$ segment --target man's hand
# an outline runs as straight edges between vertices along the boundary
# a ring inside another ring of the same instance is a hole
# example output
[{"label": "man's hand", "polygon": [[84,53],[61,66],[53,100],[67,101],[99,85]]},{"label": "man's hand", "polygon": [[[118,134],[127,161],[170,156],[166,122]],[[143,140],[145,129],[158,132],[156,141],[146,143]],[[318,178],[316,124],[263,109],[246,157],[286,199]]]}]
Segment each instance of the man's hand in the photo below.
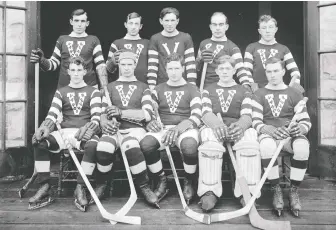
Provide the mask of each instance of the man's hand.
[{"label": "man's hand", "polygon": [[242,85],[251,93],[255,92],[253,91],[251,85],[247,84]]},{"label": "man's hand", "polygon": [[44,54],[42,50],[39,48],[35,49],[37,50],[33,50],[31,51],[30,60],[31,63],[40,63],[42,58],[44,58]]},{"label": "man's hand", "polygon": [[290,135],[286,127],[285,126],[281,126],[280,128],[279,126],[273,134],[273,137],[278,140],[282,140],[288,138],[286,137],[290,137]]},{"label": "man's hand", "polygon": [[301,126],[296,122],[295,122],[293,123],[292,123],[289,129],[289,133],[291,137],[296,137],[302,135],[303,135],[303,131]]},{"label": "man's hand", "polygon": [[174,127],[170,129],[163,135],[162,139],[162,143],[165,145],[174,146],[176,141],[178,137],[178,130]]},{"label": "man's hand", "polygon": [[241,139],[243,137],[244,133],[243,129],[236,123],[234,122],[233,124],[232,122],[228,128],[228,133],[227,140],[230,141],[237,141]]},{"label": "man's hand", "polygon": [[113,106],[108,106],[106,109],[107,117],[108,119],[112,119],[114,117],[118,119],[120,118],[122,114],[122,110],[120,109],[116,106],[112,105]]},{"label": "man's hand", "polygon": [[207,49],[206,49],[202,51],[201,52],[201,57],[204,62],[211,63],[213,60],[213,52]]},{"label": "man's hand", "polygon": [[216,138],[220,141],[225,141],[227,137],[228,133],[228,128],[225,124],[221,124],[223,125],[217,127],[213,129],[213,132]]},{"label": "man's hand", "polygon": [[102,130],[102,133],[108,135],[112,135],[116,134],[117,130],[118,131],[120,125],[121,124],[114,119],[110,120],[105,119],[101,119],[101,122],[100,122]]},{"label": "man's hand", "polygon": [[33,141],[35,138],[37,143],[44,139],[48,137],[50,133],[50,129],[46,126],[40,126],[36,131],[33,137]]},{"label": "man's hand", "polygon": [[162,130],[161,125],[157,120],[151,120],[146,126],[146,130],[150,132],[157,133],[161,131]]}]

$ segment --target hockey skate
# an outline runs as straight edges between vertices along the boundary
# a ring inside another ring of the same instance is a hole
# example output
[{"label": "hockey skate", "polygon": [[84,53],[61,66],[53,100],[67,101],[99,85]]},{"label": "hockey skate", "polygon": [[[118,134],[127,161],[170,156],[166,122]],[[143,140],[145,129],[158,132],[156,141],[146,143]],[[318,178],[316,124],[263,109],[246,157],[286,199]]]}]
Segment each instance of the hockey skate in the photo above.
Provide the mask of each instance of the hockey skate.
[{"label": "hockey skate", "polygon": [[301,205],[298,192],[298,187],[293,185],[290,187],[289,194],[289,204],[291,213],[296,217],[299,217],[299,213],[301,209]]},{"label": "hockey skate", "polygon": [[154,192],[155,194],[158,198],[158,202],[159,202],[168,194],[169,190],[168,188],[167,190],[167,178],[165,174],[159,176],[159,180],[157,184],[156,188]]},{"label": "hockey skate", "polygon": [[202,210],[206,213],[211,211],[215,206],[218,200],[217,196],[211,191],[208,191],[202,196],[199,203],[197,204],[201,205]]},{"label": "hockey skate", "polygon": [[86,193],[84,185],[80,184],[77,184],[76,188],[74,192],[75,199],[74,203],[75,205],[80,211],[85,212],[86,212],[87,207],[88,203],[86,195]]},{"label": "hockey skate", "polygon": [[[105,191],[107,186],[105,182],[104,184],[97,184],[96,189],[95,187],[95,192],[97,196],[99,199],[100,200],[104,199],[105,197]],[[92,197],[91,198],[89,202],[89,206],[90,205],[95,203]]]},{"label": "hockey skate", "polygon": [[159,201],[157,195],[152,191],[147,183],[145,184],[140,186],[140,189],[147,203],[156,207],[159,209],[160,209],[160,207],[158,203]]},{"label": "hockey skate", "polygon": [[29,199],[29,204],[28,209],[31,210],[38,209],[48,205],[52,203],[54,200],[50,195],[51,185],[50,187],[49,183],[44,183],[46,184],[42,184],[39,189],[34,196]]},{"label": "hockey skate", "polygon": [[195,192],[192,186],[192,180],[190,179],[184,178],[183,184],[184,184],[183,190],[183,194],[187,204],[189,205],[189,204],[193,197],[195,193]]},{"label": "hockey skate", "polygon": [[273,191],[273,208],[275,212],[275,213],[279,218],[282,214],[284,206],[283,195],[282,190],[279,184],[275,184],[277,185],[272,186],[271,190]]}]

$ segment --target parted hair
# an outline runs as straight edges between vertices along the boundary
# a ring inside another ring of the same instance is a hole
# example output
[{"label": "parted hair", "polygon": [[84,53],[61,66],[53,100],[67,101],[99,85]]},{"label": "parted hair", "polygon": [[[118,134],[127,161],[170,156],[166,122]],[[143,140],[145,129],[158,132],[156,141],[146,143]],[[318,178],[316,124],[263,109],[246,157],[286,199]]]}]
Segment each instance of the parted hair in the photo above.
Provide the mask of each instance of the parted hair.
[{"label": "parted hair", "polygon": [[87,17],[87,21],[89,21],[89,18],[87,12],[86,12],[82,9],[78,9],[74,10],[71,14],[71,18],[69,19],[73,19],[73,16],[79,16],[85,14]]},{"label": "parted hair", "polygon": [[162,10],[160,13],[160,18],[163,19],[165,15],[170,14],[168,13],[172,13],[175,14],[177,19],[179,19],[179,11],[175,8],[171,7],[167,7],[163,9]]},{"label": "parted hair", "polygon": [[223,55],[215,59],[215,63],[217,67],[222,64],[228,63],[234,68],[235,68],[236,62],[236,60],[232,57],[228,55]]},{"label": "parted hair", "polygon": [[137,12],[133,12],[127,15],[126,23],[127,21],[128,23],[128,20],[135,18],[140,18],[140,23],[142,20],[142,16],[140,16]]},{"label": "parted hair", "polygon": [[277,22],[276,19],[269,15],[264,15],[260,16],[258,23],[260,28],[260,24],[264,22],[267,22],[271,20],[274,22],[275,26],[277,26]]},{"label": "parted hair", "polygon": [[284,70],[285,66],[285,62],[281,59],[276,57],[270,57],[272,58],[268,58],[265,63],[265,67],[266,66],[269,64],[273,64],[280,63],[281,66]]},{"label": "parted hair", "polygon": [[69,58],[69,67],[70,65],[71,64],[82,65],[84,70],[85,68],[86,70],[86,65],[84,59],[82,57],[78,56],[77,57],[73,57]]},{"label": "parted hair", "polygon": [[165,60],[165,65],[166,65],[171,62],[173,61],[177,61],[181,63],[181,66],[184,66],[184,60],[183,56],[177,53],[173,53],[169,55],[168,55]]}]

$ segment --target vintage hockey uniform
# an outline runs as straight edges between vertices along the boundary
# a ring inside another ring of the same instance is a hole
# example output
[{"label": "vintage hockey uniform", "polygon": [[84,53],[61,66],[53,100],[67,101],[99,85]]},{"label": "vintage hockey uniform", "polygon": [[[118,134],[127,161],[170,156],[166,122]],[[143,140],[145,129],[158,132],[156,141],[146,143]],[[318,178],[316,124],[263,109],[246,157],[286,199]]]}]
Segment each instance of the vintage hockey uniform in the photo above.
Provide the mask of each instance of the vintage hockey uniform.
[{"label": "vintage hockey uniform", "polygon": [[[255,92],[255,99],[253,102],[253,127],[260,133],[261,128],[265,125],[271,125],[275,127],[279,127],[288,125],[295,113],[294,108],[303,97],[298,91],[291,87],[281,90],[273,90],[265,88],[260,89]],[[303,125],[308,132],[310,130],[311,124],[309,116],[307,112],[307,108],[305,107],[299,117],[298,123]]]},{"label": "vintage hockey uniform", "polygon": [[[123,110],[132,109],[141,109],[145,111],[152,117],[153,115],[153,111],[151,97],[151,93],[148,87],[145,83],[138,81],[120,81],[119,79],[115,81],[108,84],[108,90],[110,94],[110,97],[112,104]],[[138,128],[143,127],[137,124],[132,123],[127,121],[121,120],[119,129]],[[108,104],[107,103],[106,98],[103,98],[103,113]]]},{"label": "vintage hockey uniform", "polygon": [[193,43],[191,36],[188,33],[180,32],[175,36],[171,37],[167,37],[163,36],[161,32],[152,36],[149,43],[149,48],[148,53],[149,57],[148,62],[148,84],[155,86],[168,80],[165,68],[165,59],[169,54],[174,53],[178,53],[184,57],[185,61],[185,73],[184,77],[187,81],[196,84],[196,72],[195,57]]},{"label": "vintage hockey uniform", "polygon": [[46,119],[50,119],[55,122],[62,111],[63,115],[63,120],[61,123],[61,128],[79,128],[83,126],[88,122],[92,121],[99,124],[100,120],[101,110],[101,95],[98,90],[91,86],[85,86],[81,88],[73,88],[69,86],[65,86],[57,90],[56,91],[50,108]]},{"label": "vintage hockey uniform", "polygon": [[149,40],[147,39],[131,40],[123,38],[122,39],[118,39],[113,42],[110,47],[108,56],[108,60],[111,59],[112,55],[118,50],[124,49],[131,50],[137,55],[137,65],[135,71],[135,75],[138,80],[142,82],[147,84],[148,56],[148,46]]},{"label": "vintage hockey uniform", "polygon": [[202,107],[201,102],[200,93],[197,87],[191,83],[187,83],[183,85],[177,86],[171,86],[166,83],[162,83],[157,86],[153,92],[153,97],[154,101],[158,103],[159,109],[159,113],[161,120],[164,125],[175,125],[179,124],[182,120],[188,119],[192,121],[195,128],[199,126],[201,122],[201,111]]},{"label": "vintage hockey uniform", "polygon": [[105,65],[104,56],[103,58],[102,50],[99,39],[95,36],[91,35],[88,35],[84,37],[73,37],[69,35],[63,35],[58,38],[51,58],[49,59],[50,65],[50,69],[47,71],[55,71],[60,65],[59,79],[58,84],[58,88],[68,85],[70,81],[70,77],[67,72],[69,65],[69,57],[75,57],[80,56],[84,59],[87,71],[87,73],[84,77],[84,81],[89,85],[93,86],[98,84],[99,81],[95,72],[94,67],[94,63],[96,68],[101,65]]},{"label": "vintage hockey uniform", "polygon": [[264,87],[268,83],[267,78],[265,72],[265,63],[268,58],[272,57],[276,57],[281,59],[285,62],[286,68],[289,72],[292,77],[295,75],[301,76],[299,70],[289,49],[284,45],[277,43],[270,45],[266,45],[259,42],[255,42],[247,46],[244,57],[244,64],[247,74],[252,77],[253,81],[259,84],[259,87]]},{"label": "vintage hockey uniform", "polygon": [[249,78],[246,73],[244,69],[244,65],[242,55],[240,50],[237,45],[230,40],[224,41],[214,41],[209,38],[204,40],[200,44],[198,55],[199,56],[201,55],[201,51],[207,49],[212,51],[214,60],[212,63],[208,63],[205,80],[204,86],[219,82],[219,78],[215,71],[217,66],[215,63],[216,58],[224,55],[228,55],[235,59],[236,63],[235,67],[236,71],[236,75],[241,85],[242,84],[249,84]]},{"label": "vintage hockey uniform", "polygon": [[246,88],[241,85],[235,83],[229,87],[225,87],[218,83],[213,83],[205,88],[202,93],[202,116],[209,112],[216,114],[221,113],[224,123],[228,126],[232,123],[238,121],[241,116],[244,115],[252,116],[252,112],[251,99]]}]

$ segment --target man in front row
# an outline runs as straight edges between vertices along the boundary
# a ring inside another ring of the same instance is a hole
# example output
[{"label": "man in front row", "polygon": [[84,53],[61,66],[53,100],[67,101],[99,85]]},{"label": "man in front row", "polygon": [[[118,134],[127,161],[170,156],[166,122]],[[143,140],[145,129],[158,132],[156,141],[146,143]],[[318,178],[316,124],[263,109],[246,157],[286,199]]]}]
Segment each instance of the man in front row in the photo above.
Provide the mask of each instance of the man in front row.
[{"label": "man in front row", "polygon": [[[284,145],[283,150],[293,154],[293,158],[291,162],[290,178],[291,184],[289,195],[290,208],[293,215],[298,216],[301,208],[298,191],[300,184],[304,178],[308,163],[309,153],[309,142],[306,136],[311,127],[311,122],[306,107],[298,114],[297,121],[289,125],[299,106],[302,102],[303,96],[295,89],[284,84],[283,79],[285,72],[285,62],[277,58],[273,57],[265,61],[266,73],[268,83],[264,88],[260,89],[255,92],[255,99],[253,102],[253,126],[257,131],[259,135],[260,149],[263,168],[267,167],[280,141],[289,137],[292,138]],[[268,178],[272,186],[273,193],[273,206],[278,215],[281,216],[284,205],[282,190],[279,184],[279,169],[276,161],[269,174]]]},{"label": "man in front row", "polygon": [[[64,136],[75,149],[84,150],[84,155],[81,164],[83,170],[88,177],[91,176],[95,167],[95,155],[98,138],[100,117],[101,113],[101,93],[95,88],[86,84],[83,79],[86,72],[86,68],[84,60],[80,57],[74,57],[69,60],[69,66],[68,73],[70,77],[70,84],[57,90],[55,94],[47,116],[41,125],[36,131],[33,137],[33,141],[35,162],[35,169],[37,173],[36,183],[37,181],[41,186],[34,196],[29,199],[29,209],[34,209],[42,207],[48,204],[53,200],[50,197],[50,152],[58,153],[62,150],[67,148],[66,144],[58,131],[53,131],[56,123],[61,113],[63,113],[63,120],[60,124]],[[83,212],[87,204],[84,182],[81,176],[78,174],[77,185],[75,191],[75,204]]]},{"label": "man in front row", "polygon": [[[205,125],[201,129],[201,144],[199,148],[199,180],[197,193],[201,197],[200,202],[201,207],[204,212],[209,212],[214,208],[219,198],[222,194],[222,185],[221,181],[223,154],[226,150],[223,146],[223,142],[233,143],[233,149],[236,150],[236,156],[238,164],[249,185],[249,189],[253,193],[255,187],[259,181],[261,172],[259,145],[257,139],[257,134],[255,130],[251,128],[252,122],[252,116],[251,95],[247,89],[241,85],[236,84],[233,78],[235,72],[236,60],[228,55],[224,55],[217,58],[214,64],[216,65],[215,72],[219,77],[219,81],[207,86],[202,93],[202,120]],[[239,186],[236,181],[234,193],[236,197],[241,197],[242,194]],[[222,116],[223,123],[217,115],[218,113]]]}]

